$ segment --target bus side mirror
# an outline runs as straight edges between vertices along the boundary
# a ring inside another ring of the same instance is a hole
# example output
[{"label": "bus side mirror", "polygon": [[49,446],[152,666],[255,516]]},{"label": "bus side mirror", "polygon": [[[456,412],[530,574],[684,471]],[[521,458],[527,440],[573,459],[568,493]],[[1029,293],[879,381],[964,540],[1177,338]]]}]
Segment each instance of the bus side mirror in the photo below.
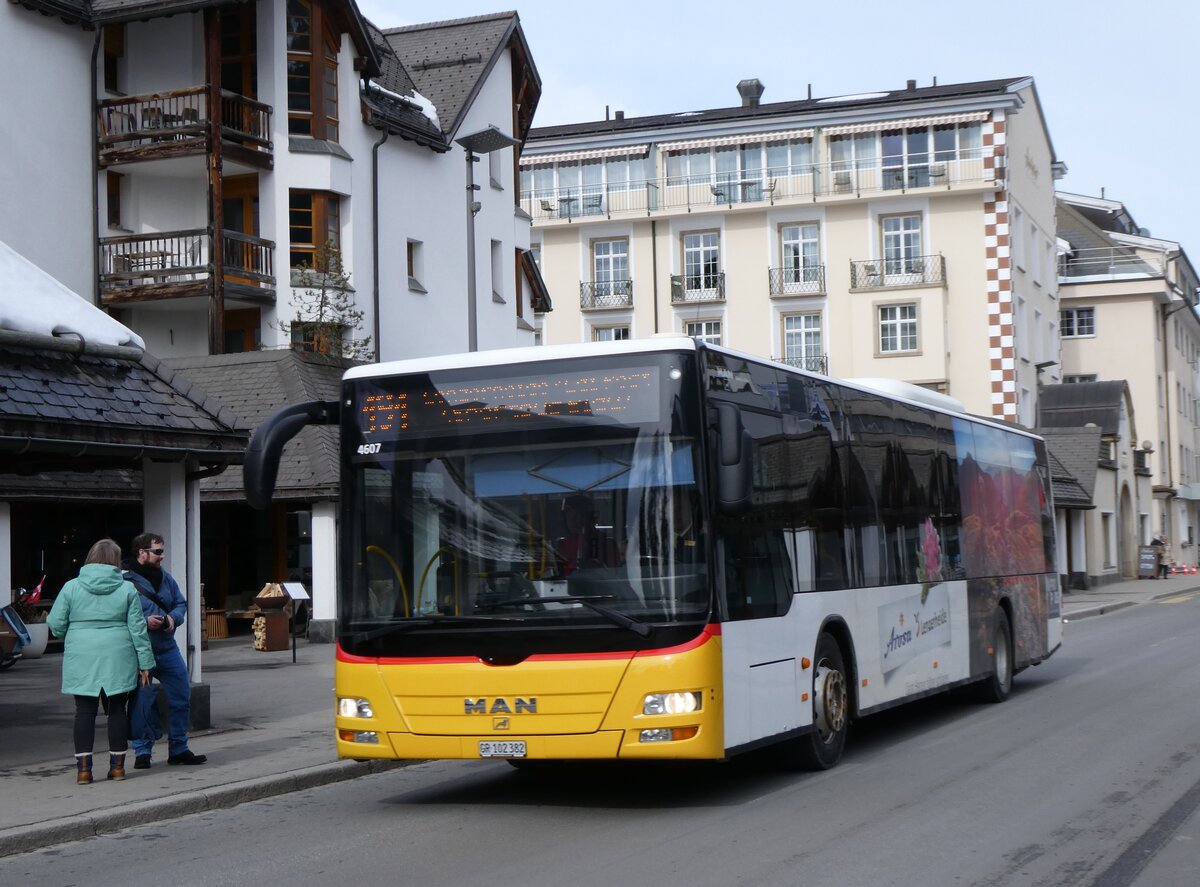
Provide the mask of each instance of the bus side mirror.
[{"label": "bus side mirror", "polygon": [[721,512],[727,514],[739,514],[749,509],[752,503],[753,486],[752,473],[752,438],[743,424],[740,412],[735,405],[726,403],[716,403],[718,444],[717,463],[717,503]]},{"label": "bus side mirror", "polygon": [[340,419],[340,403],[336,401],[312,401],[283,407],[264,420],[256,430],[246,451],[243,469],[243,484],[248,504],[259,510],[266,509],[271,503],[281,457],[285,445],[303,428],[312,424],[337,424]]}]

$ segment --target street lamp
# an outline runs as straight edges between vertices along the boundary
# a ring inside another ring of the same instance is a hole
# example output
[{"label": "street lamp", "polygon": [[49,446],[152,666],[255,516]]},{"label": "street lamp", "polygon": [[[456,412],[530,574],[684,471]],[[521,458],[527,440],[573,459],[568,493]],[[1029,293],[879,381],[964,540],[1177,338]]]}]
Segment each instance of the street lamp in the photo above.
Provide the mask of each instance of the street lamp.
[{"label": "street lamp", "polygon": [[521,144],[518,140],[504,134],[495,125],[455,140],[464,149],[467,167],[467,238],[468,306],[468,351],[478,351],[476,305],[476,278],[475,217],[481,208],[481,203],[475,199],[475,192],[481,187],[474,182],[473,170],[481,155]]}]

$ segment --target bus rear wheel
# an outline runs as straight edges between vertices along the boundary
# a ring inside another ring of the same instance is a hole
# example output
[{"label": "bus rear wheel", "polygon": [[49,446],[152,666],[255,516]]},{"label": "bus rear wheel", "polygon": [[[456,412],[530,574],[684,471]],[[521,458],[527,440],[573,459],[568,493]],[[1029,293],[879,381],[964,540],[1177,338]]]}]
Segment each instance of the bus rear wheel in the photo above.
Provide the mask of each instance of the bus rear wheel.
[{"label": "bus rear wheel", "polygon": [[842,652],[838,644],[830,634],[822,633],[818,639],[815,652],[811,695],[813,710],[813,730],[794,741],[796,762],[803,770],[826,770],[835,766],[842,756],[848,731],[850,706],[848,683]]},{"label": "bus rear wheel", "polygon": [[1010,694],[1014,675],[1011,636],[1011,628],[1007,611],[998,607],[993,615],[991,637],[992,670],[990,675],[978,685],[976,697],[981,703],[1000,703],[1005,701]]}]

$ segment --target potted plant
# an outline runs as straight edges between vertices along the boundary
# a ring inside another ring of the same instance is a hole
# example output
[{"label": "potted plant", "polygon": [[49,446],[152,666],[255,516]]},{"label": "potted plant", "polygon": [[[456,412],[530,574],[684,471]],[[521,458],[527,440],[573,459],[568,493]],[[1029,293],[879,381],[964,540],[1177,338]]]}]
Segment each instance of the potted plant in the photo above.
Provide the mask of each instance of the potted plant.
[{"label": "potted plant", "polygon": [[27,659],[38,658],[44,654],[49,638],[49,631],[47,623],[48,611],[38,606],[45,577],[43,578],[31,593],[22,588],[16,590],[13,603],[14,608],[25,623],[31,638],[31,643],[22,648],[22,657]]}]

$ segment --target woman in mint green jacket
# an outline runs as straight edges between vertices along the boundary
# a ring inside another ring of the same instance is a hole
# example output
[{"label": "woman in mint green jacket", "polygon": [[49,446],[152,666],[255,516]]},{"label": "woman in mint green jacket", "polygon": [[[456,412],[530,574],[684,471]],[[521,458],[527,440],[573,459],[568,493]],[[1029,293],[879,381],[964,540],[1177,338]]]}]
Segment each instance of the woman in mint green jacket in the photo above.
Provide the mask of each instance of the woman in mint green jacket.
[{"label": "woman in mint green jacket", "polygon": [[97,713],[102,696],[106,701],[110,762],[108,780],[124,780],[124,759],[128,744],[129,722],[126,707],[128,694],[139,684],[146,685],[155,661],[137,591],[120,572],[121,549],[112,539],[102,539],[93,545],[78,577],[66,583],[55,600],[48,619],[49,629],[64,641],[62,692],[75,698],[74,740],[78,785],[92,783],[92,754]]}]

